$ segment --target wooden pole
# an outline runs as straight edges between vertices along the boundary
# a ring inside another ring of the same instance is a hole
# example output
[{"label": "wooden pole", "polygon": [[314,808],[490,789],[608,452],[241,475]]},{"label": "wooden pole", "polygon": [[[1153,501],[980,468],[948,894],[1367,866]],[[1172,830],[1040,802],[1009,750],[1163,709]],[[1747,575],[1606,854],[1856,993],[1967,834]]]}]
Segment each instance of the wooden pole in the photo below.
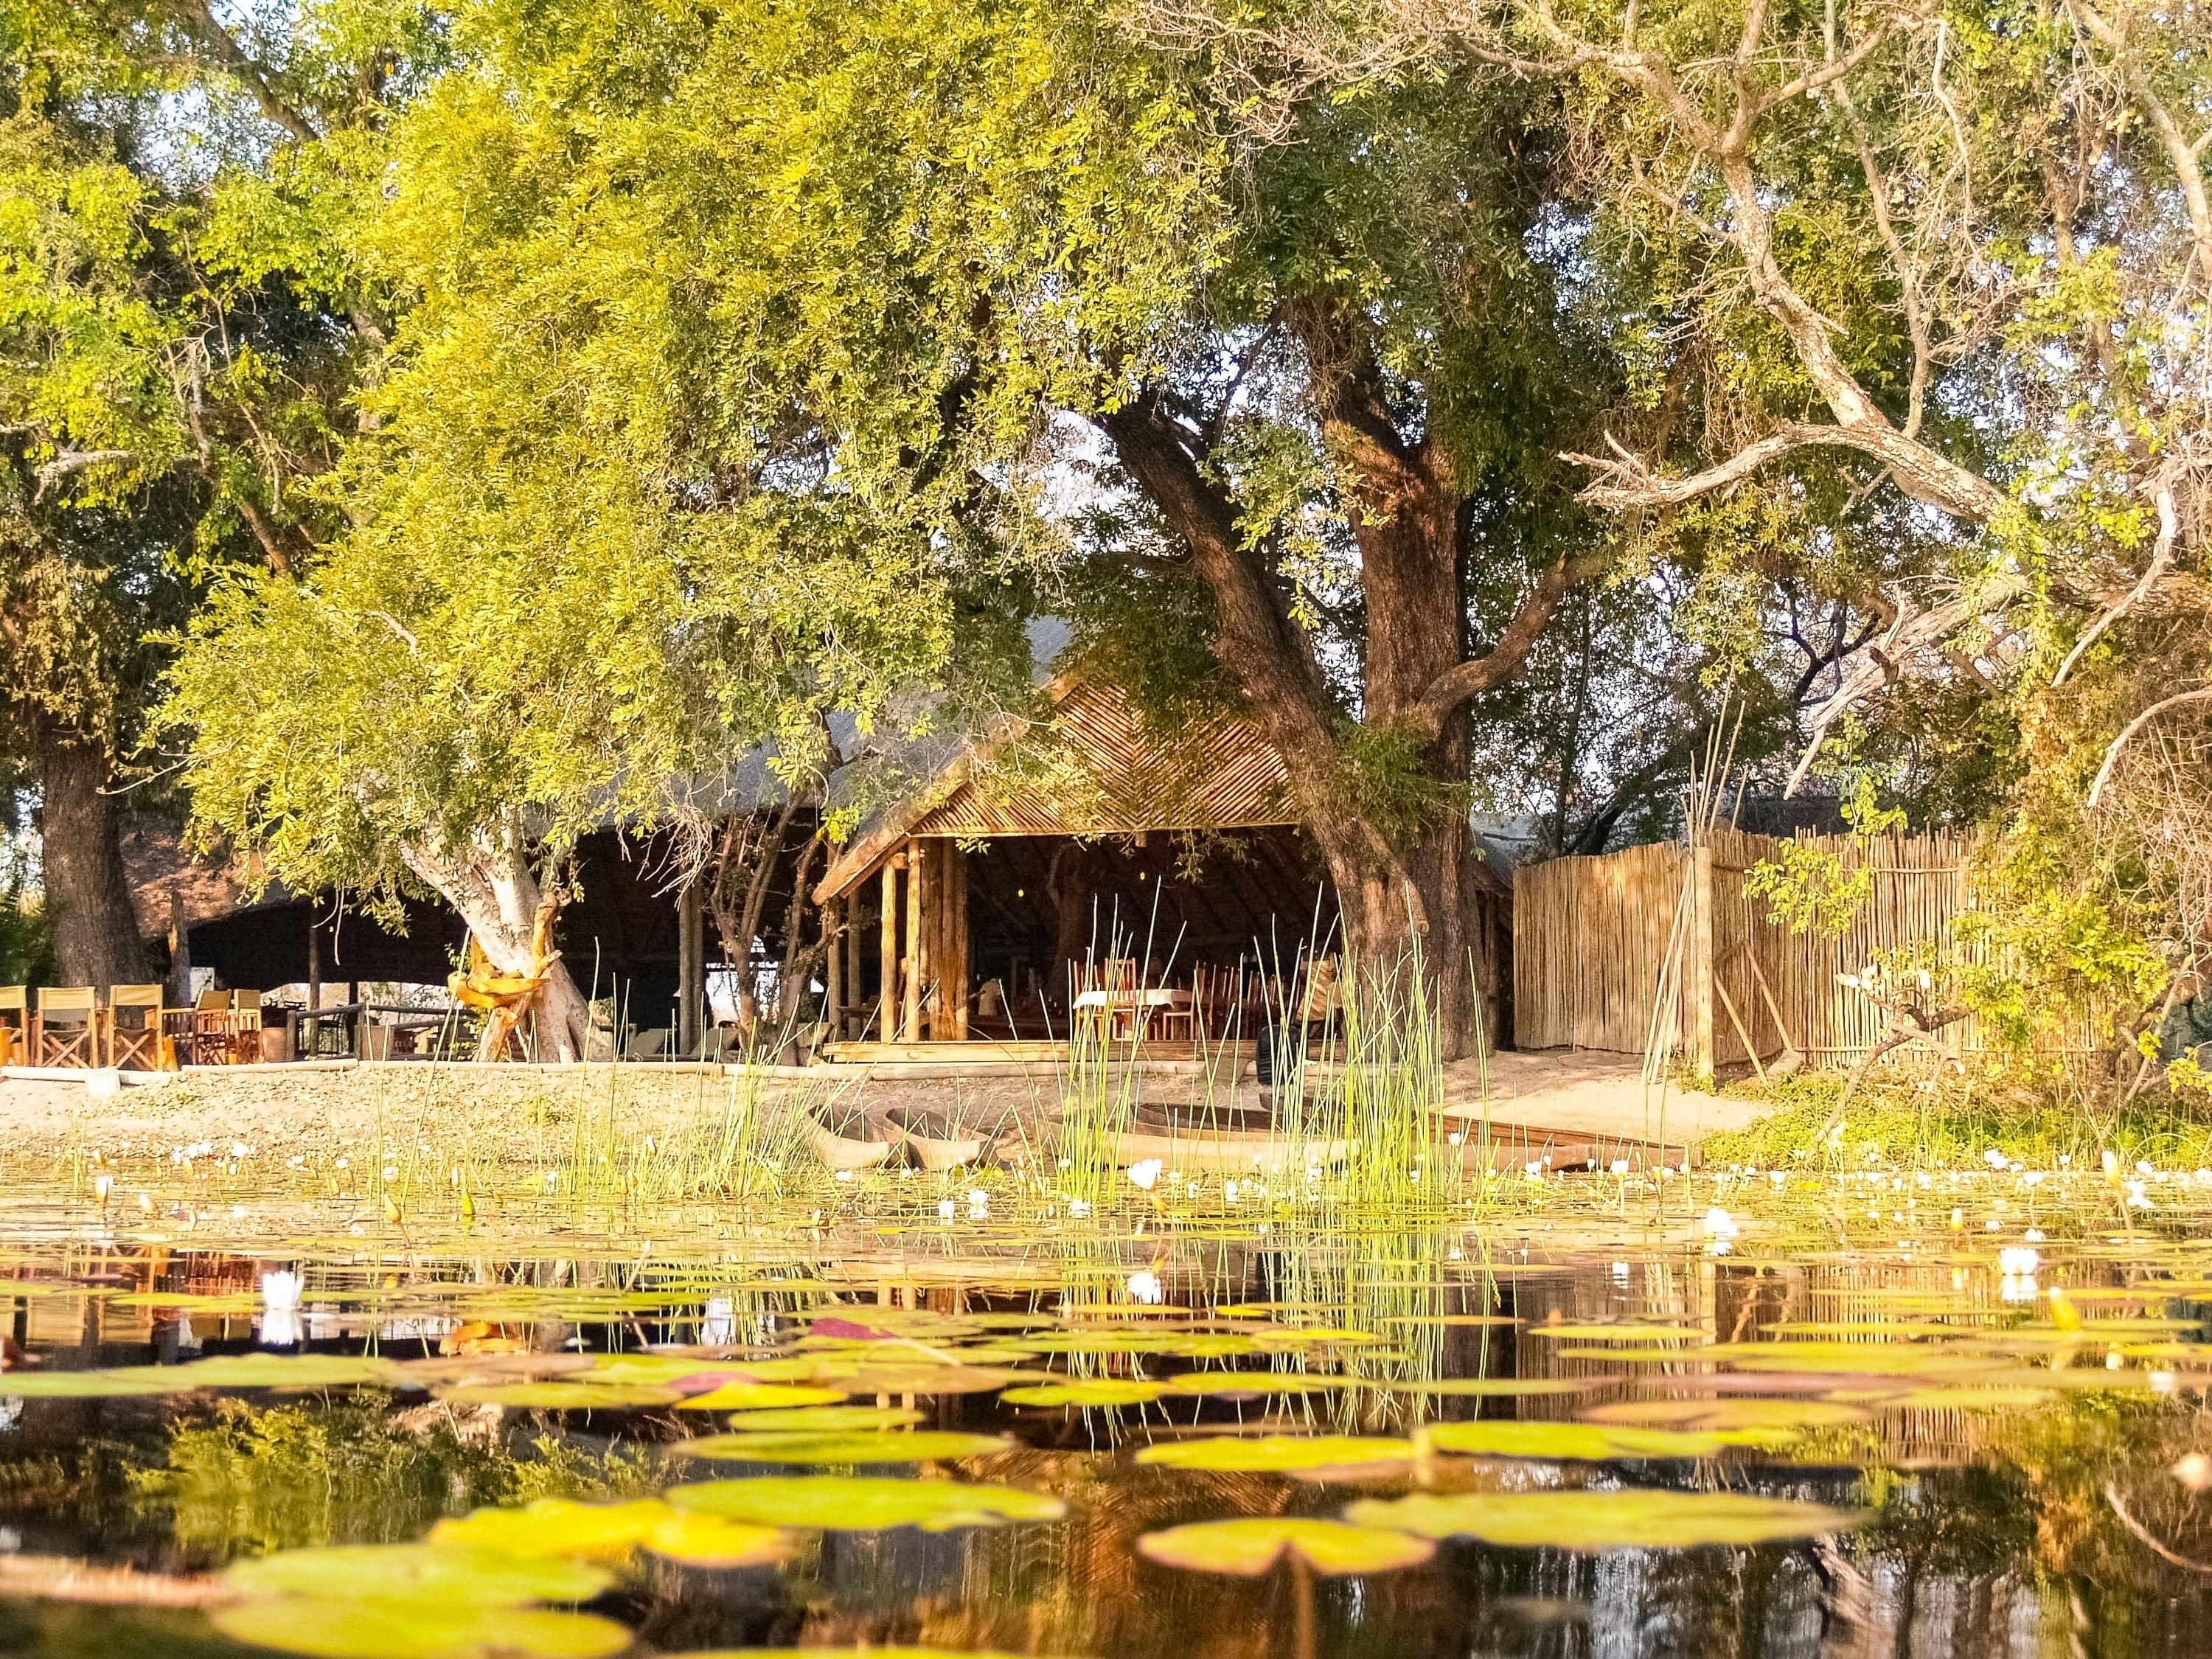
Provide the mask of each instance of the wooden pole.
[{"label": "wooden pole", "polygon": [[898,1040],[909,1042],[921,1040],[922,945],[925,914],[923,854],[924,842],[910,841],[906,861],[905,927],[904,950],[902,963],[902,1012]]},{"label": "wooden pole", "polygon": [[1689,1023],[1690,1055],[1693,1070],[1703,1077],[1711,1078],[1716,1060],[1713,986],[1714,953],[1712,854],[1711,847],[1701,841],[1691,851],[1694,861],[1692,910],[1683,981],[1687,995],[1686,1011]]},{"label": "wooden pole", "polygon": [[896,1041],[898,1028],[899,983],[898,921],[900,860],[894,858],[887,861],[882,869],[879,962],[881,976],[877,1022],[877,1041]]},{"label": "wooden pole", "polygon": [[[855,888],[845,898],[846,933],[842,946],[845,957],[844,983],[848,1006],[855,1014],[864,1006],[862,994],[862,955],[860,933],[860,889]],[[845,1034],[842,1026],[840,1035]]]},{"label": "wooden pole", "polygon": [[679,1054],[689,1058],[698,1054],[703,1036],[702,1013],[704,999],[704,933],[702,898],[696,883],[687,884],[679,892],[678,1048]]},{"label": "wooden pole", "polygon": [[842,1018],[845,1002],[845,955],[844,923],[849,909],[849,901],[841,897],[821,906],[821,921],[825,933],[825,997],[824,1022],[830,1041],[841,1040],[842,1034]]},{"label": "wooden pole", "polygon": [[925,1042],[933,1039],[937,1003],[934,978],[938,965],[937,935],[939,932],[941,888],[937,872],[937,843],[927,839],[912,842],[908,912],[913,937],[911,949],[915,986],[908,997],[915,1012],[910,1041]]},{"label": "wooden pole", "polygon": [[951,1005],[953,1040],[969,1040],[969,1004],[970,975],[968,903],[969,884],[966,855],[956,843],[945,843],[946,889],[948,898],[948,969],[945,977]]}]

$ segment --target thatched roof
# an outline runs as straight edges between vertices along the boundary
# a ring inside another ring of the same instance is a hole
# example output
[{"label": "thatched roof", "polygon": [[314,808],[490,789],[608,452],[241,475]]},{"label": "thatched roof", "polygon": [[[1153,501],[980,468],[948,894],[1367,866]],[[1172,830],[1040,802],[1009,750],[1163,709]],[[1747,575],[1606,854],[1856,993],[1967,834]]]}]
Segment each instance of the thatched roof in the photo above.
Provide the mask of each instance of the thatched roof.
[{"label": "thatched roof", "polygon": [[1042,722],[1018,721],[959,750],[930,778],[856,841],[833,863],[815,891],[820,900],[837,897],[868,877],[908,837],[1095,836],[1152,831],[1221,830],[1295,824],[1288,771],[1282,758],[1249,717],[1225,712],[1200,719],[1167,737],[1149,727],[1125,691],[1110,684],[1071,672],[1046,688],[1052,711]]}]

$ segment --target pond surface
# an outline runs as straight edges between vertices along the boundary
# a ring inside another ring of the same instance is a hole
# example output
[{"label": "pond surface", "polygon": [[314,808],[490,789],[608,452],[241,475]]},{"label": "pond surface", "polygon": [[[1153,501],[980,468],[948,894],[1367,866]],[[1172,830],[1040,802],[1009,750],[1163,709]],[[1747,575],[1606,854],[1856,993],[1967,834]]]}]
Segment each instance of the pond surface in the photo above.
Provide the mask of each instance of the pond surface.
[{"label": "pond surface", "polygon": [[358,1205],[21,1199],[0,1211],[0,1653],[46,1655],[672,1655],[807,1646],[1078,1656],[2124,1655],[2212,1652],[2212,1176],[2051,1176],[1902,1173],[1650,1183],[1593,1174],[1430,1212],[1418,1228],[1146,1200],[1048,1210],[969,1179],[754,1206],[397,1224]]}]

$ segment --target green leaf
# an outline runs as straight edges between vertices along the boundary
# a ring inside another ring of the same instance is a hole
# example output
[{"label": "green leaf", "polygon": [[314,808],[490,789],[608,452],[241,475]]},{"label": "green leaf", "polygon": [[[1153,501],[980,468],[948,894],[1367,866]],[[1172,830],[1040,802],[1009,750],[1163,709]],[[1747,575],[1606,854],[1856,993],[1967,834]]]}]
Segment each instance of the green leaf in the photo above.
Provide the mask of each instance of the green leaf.
[{"label": "green leaf", "polygon": [[1848,1530],[1863,1523],[1863,1515],[1808,1502],[1729,1492],[1693,1492],[1632,1489],[1501,1493],[1419,1494],[1395,1500],[1364,1500],[1347,1507],[1344,1517],[1356,1524],[1403,1530],[1430,1538],[1472,1538],[1498,1545],[1594,1552],[1619,1547],[1683,1547],[1707,1545],[1748,1546]]},{"label": "green leaf", "polygon": [[631,1645],[634,1633],[618,1623],[596,1615],[510,1607],[258,1596],[213,1608],[208,1617],[222,1633],[251,1645],[326,1659],[595,1659],[623,1652]]},{"label": "green leaf", "polygon": [[911,1525],[932,1531],[1018,1521],[1057,1521],[1066,1510],[1058,1498],[1002,1486],[886,1477],[805,1476],[752,1478],[691,1484],[672,1487],[665,1496],[677,1508],[733,1520],[794,1528],[866,1531]]},{"label": "green leaf", "polygon": [[538,1601],[578,1601],[591,1599],[612,1583],[611,1575],[597,1566],[562,1558],[526,1559],[477,1543],[450,1542],[327,1547],[290,1550],[235,1564],[223,1576],[234,1589],[248,1595],[292,1595],[336,1601],[349,1599],[508,1607]]},{"label": "green leaf", "polygon": [[522,1558],[571,1556],[620,1560],[639,1547],[654,1529],[675,1518],[678,1512],[662,1500],[648,1499],[612,1504],[585,1504],[561,1498],[541,1498],[522,1508],[480,1508],[465,1516],[441,1520],[431,1529],[427,1540],[439,1546],[477,1547]]},{"label": "green leaf", "polygon": [[1261,1577],[1288,1555],[1300,1558],[1317,1573],[1332,1576],[1387,1571],[1425,1563],[1433,1556],[1433,1542],[1403,1532],[1378,1529],[1321,1518],[1255,1517],[1189,1524],[1141,1535],[1136,1547],[1151,1560],[1191,1570],[1247,1577]]}]

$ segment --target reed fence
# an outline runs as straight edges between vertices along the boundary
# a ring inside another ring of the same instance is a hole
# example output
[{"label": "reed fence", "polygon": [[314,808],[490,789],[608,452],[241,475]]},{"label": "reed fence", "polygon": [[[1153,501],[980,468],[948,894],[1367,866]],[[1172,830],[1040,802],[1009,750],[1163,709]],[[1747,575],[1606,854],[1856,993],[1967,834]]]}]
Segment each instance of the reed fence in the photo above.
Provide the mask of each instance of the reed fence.
[{"label": "reed fence", "polygon": [[[1678,910],[1687,905],[1678,1012],[1681,1050],[1700,1069],[1768,1059],[1794,1047],[1816,1068],[1850,1064],[1881,1037],[1883,1012],[1867,995],[1840,982],[1888,951],[1925,942],[1952,951],[1955,918],[1972,903],[1972,839],[1946,833],[1871,838],[1804,835],[1796,837],[1871,875],[1871,890],[1842,934],[1796,933],[1770,920],[1766,901],[1745,891],[1746,874],[1784,845],[1777,839],[1718,826],[1698,843],[1638,847],[1601,856],[1562,858],[1516,872],[1513,911],[1515,1027],[1517,1046],[1644,1052],[1650,1033]],[[1960,1053],[1983,1046],[1978,1023],[1970,1018],[1946,1030],[1946,1043]]]}]

